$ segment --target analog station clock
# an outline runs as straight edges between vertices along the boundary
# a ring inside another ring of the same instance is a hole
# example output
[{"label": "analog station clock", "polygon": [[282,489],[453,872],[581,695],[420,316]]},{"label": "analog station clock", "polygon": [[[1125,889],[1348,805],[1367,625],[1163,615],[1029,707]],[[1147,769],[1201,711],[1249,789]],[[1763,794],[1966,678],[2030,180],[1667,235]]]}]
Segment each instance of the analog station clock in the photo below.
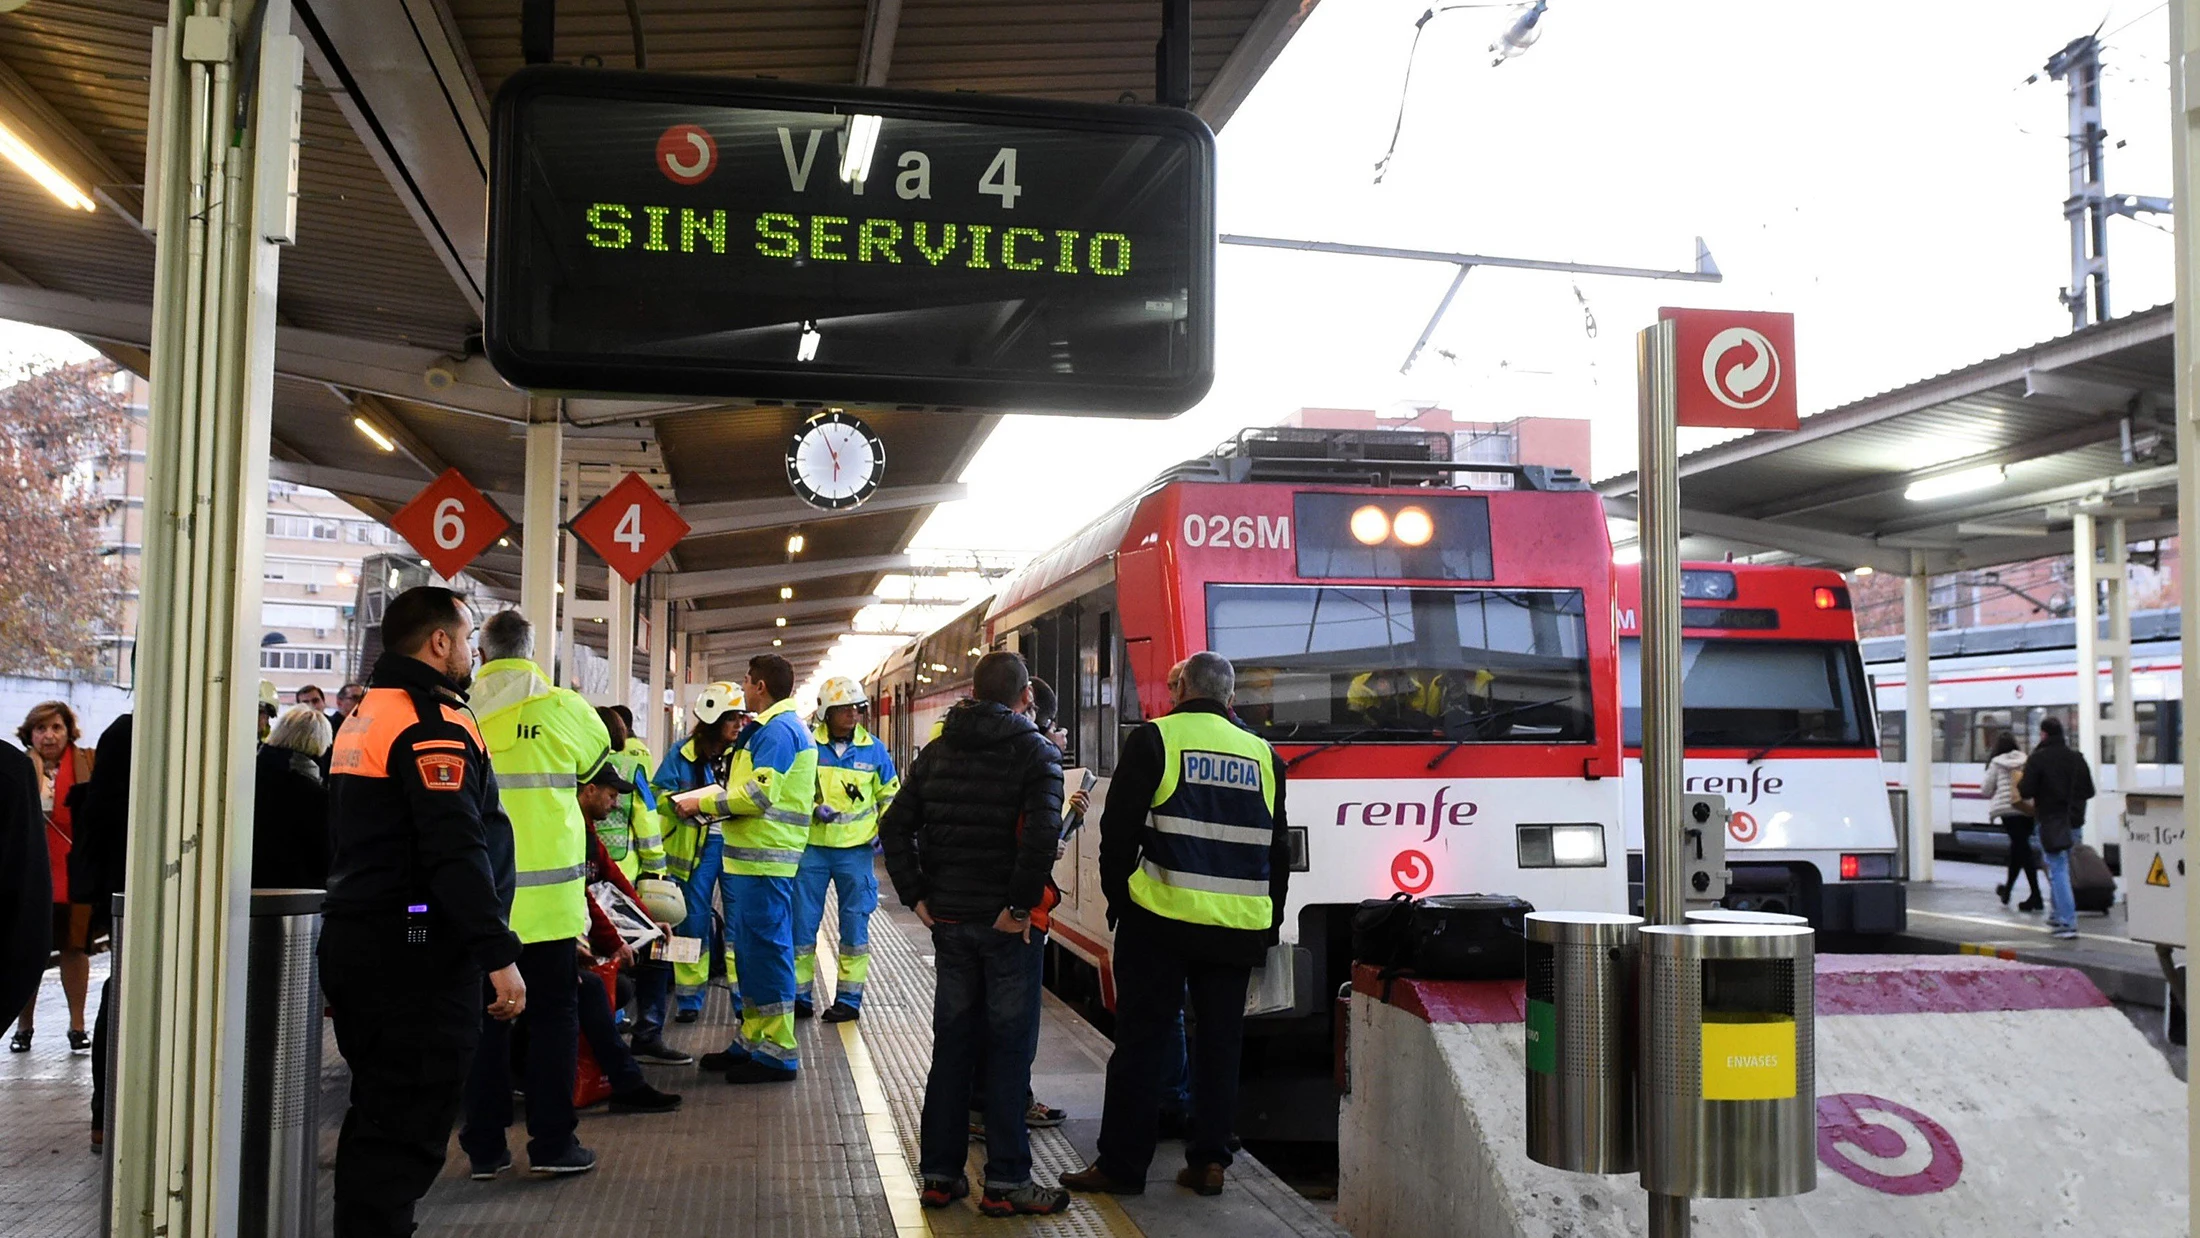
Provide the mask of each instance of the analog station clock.
[{"label": "analog station clock", "polygon": [[882,482],[886,457],[882,441],[862,420],[844,410],[834,409],[812,416],[790,439],[785,460],[788,480],[795,493],[806,502],[821,509],[840,510],[854,507],[867,500]]}]

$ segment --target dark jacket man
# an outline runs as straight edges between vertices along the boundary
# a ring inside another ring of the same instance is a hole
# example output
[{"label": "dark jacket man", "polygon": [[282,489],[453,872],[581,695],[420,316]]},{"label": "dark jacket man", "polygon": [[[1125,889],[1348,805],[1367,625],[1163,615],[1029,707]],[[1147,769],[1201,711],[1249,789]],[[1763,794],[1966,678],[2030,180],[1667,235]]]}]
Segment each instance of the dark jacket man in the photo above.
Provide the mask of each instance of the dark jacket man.
[{"label": "dark jacket man", "polygon": [[2071,832],[2084,826],[2086,803],[2097,793],[2085,756],[2067,744],[2060,720],[2050,717],[2042,720],[2040,740],[2024,765],[2020,793],[2034,801],[2036,826],[2042,848],[2053,853],[2071,847]]},{"label": "dark jacket man", "polygon": [[921,751],[880,826],[890,879],[906,905],[925,902],[932,917],[951,921],[990,920],[1005,907],[1028,911],[1038,905],[1055,858],[1063,794],[1060,755],[1028,718],[998,703],[969,700],[950,710],[939,738]]},{"label": "dark jacket man", "polygon": [[27,756],[15,746],[0,741],[0,881],[0,941],[6,944],[0,958],[0,1008],[10,1019],[36,995],[51,950],[52,895],[37,772]]}]

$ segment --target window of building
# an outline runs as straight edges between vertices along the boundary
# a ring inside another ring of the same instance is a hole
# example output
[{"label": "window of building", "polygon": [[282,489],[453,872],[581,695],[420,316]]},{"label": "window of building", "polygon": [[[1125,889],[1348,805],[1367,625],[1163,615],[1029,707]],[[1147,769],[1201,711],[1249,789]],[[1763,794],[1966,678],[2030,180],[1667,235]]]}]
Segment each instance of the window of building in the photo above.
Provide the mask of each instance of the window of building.
[{"label": "window of building", "polygon": [[335,665],[335,651],[291,648],[264,648],[260,653],[259,665],[262,670],[299,670],[322,671],[333,670]]}]

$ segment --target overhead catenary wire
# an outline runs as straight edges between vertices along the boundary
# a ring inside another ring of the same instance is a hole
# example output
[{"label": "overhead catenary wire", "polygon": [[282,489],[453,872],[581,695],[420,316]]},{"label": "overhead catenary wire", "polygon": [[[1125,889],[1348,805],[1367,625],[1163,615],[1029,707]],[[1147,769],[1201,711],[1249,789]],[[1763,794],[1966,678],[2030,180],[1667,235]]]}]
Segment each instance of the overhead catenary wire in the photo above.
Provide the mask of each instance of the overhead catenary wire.
[{"label": "overhead catenary wire", "polygon": [[1428,24],[1439,14],[1464,10],[1501,9],[1520,9],[1532,7],[1534,0],[1503,3],[1471,3],[1440,5],[1429,8],[1416,20],[1413,38],[1410,44],[1393,129],[1385,154],[1375,165],[1373,183],[1381,184],[1386,176],[1389,163],[1395,154],[1400,137],[1410,95],[1411,80],[1421,38]]}]

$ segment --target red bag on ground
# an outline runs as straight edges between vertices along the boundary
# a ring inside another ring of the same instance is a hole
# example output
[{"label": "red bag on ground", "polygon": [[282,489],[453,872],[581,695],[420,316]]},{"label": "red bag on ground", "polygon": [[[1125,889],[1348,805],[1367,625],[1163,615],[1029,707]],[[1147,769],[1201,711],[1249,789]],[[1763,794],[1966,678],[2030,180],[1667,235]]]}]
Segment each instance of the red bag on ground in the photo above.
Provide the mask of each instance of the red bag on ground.
[{"label": "red bag on ground", "polygon": [[[579,1037],[573,1104],[576,1109],[585,1108],[607,1100],[613,1091],[610,1080],[596,1060],[585,1034]],[[605,961],[584,969],[584,973],[602,985],[607,1003],[615,1003],[618,967],[615,962]],[[589,1000],[584,991],[580,1000]]]}]

